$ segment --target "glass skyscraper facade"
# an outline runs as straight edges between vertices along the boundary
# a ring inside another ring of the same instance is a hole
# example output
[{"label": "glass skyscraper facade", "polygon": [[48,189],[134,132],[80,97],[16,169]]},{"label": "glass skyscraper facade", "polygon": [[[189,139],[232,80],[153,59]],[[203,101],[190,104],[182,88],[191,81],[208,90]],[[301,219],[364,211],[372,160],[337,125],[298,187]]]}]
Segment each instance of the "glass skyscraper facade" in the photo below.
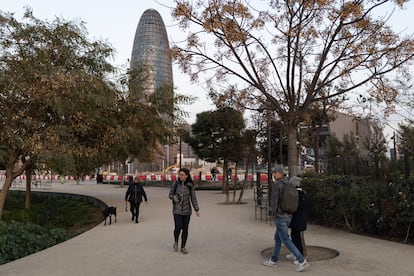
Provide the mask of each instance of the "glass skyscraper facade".
[{"label": "glass skyscraper facade", "polygon": [[[138,79],[145,80],[138,84],[144,89],[144,92],[149,94],[156,93],[161,93],[164,97],[160,97],[167,101],[167,104],[171,106],[171,112],[173,109],[173,86],[172,61],[166,28],[159,12],[153,9],[148,9],[142,15],[139,21],[136,31],[133,44],[130,65],[131,72],[138,68],[136,73],[143,74],[143,78]],[[135,160],[132,166],[133,172],[137,170],[141,172],[150,171],[161,171],[166,167],[174,163],[174,147],[159,145],[161,153],[164,148],[168,148],[168,153],[155,157],[151,163],[142,163]],[[138,70],[143,66],[143,71]],[[170,118],[165,116],[166,121]]]},{"label": "glass skyscraper facade", "polygon": [[158,11],[152,9],[148,9],[142,15],[138,24],[135,35],[132,52],[130,65],[131,69],[135,66],[143,65],[147,71],[148,75],[145,87],[148,93],[155,92],[157,88],[169,86],[172,94],[173,83],[172,68],[172,62],[169,50],[169,43],[165,25]]}]

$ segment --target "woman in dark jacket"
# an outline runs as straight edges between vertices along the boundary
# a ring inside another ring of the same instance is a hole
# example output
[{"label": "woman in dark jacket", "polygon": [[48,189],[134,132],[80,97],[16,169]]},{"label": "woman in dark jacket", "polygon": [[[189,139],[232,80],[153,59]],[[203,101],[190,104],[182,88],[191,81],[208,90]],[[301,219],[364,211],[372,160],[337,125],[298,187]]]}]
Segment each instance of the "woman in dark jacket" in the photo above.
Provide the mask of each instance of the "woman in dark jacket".
[{"label": "woman in dark jacket", "polygon": [[181,168],[179,171],[179,179],[172,185],[170,189],[169,196],[173,203],[173,212],[175,228],[174,229],[174,242],[173,247],[174,251],[178,251],[178,241],[180,233],[182,232],[181,237],[181,251],[184,255],[188,253],[185,247],[187,241],[189,224],[192,211],[191,204],[194,209],[198,218],[199,214],[199,208],[194,187],[194,184],[190,174],[189,170],[185,168]]},{"label": "woman in dark jacket", "polygon": [[[292,177],[289,181],[296,185],[298,191],[299,197],[298,207],[297,211],[293,214],[291,222],[289,227],[291,228],[291,238],[293,242],[299,251],[303,254],[303,247],[301,237],[301,232],[305,231],[307,227],[307,199],[305,193],[300,186],[301,178],[299,177]],[[287,258],[291,259],[290,257]]]},{"label": "woman in dark jacket", "polygon": [[128,190],[126,191],[125,198],[125,202],[129,201],[130,203],[130,210],[132,214],[132,220],[133,222],[135,218],[135,223],[138,223],[140,205],[142,201],[142,197],[144,197],[146,203],[147,202],[148,202],[147,196],[145,191],[142,185],[139,181],[139,177],[137,176],[136,176],[133,183],[129,184]]}]

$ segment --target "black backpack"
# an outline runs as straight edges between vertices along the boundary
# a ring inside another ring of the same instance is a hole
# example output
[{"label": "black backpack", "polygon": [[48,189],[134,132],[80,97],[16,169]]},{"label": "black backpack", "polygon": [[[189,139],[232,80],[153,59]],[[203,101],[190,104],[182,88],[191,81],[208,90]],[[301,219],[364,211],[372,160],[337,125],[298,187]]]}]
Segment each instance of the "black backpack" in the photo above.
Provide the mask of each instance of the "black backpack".
[{"label": "black backpack", "polygon": [[296,185],[295,185],[288,181],[285,181],[283,187],[279,196],[279,206],[283,211],[287,213],[292,214],[296,212],[298,208],[299,195],[297,190]]}]

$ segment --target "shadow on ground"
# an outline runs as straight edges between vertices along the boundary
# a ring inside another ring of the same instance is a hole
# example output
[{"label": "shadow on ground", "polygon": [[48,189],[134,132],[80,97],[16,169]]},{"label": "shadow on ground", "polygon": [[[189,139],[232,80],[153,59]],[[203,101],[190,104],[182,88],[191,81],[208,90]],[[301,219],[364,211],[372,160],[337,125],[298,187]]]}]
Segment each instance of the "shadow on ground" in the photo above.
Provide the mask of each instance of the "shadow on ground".
[{"label": "shadow on ground", "polygon": [[[333,249],[324,247],[308,245],[307,248],[307,254],[306,259],[309,261],[318,261],[331,259],[336,257],[339,256],[339,252]],[[271,256],[273,251],[273,247],[270,247],[265,249],[261,251],[261,255],[266,259],[269,259]],[[284,256],[289,253],[290,253],[288,249],[286,247],[282,247],[281,249],[280,256]],[[288,260],[285,258],[280,258],[280,260]]]}]

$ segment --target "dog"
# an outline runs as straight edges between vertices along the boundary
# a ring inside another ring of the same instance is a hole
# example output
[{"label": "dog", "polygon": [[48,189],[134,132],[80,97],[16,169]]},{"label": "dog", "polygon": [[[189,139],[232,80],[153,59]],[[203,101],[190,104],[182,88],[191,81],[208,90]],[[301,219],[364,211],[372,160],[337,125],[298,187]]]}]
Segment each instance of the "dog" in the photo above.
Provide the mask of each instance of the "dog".
[{"label": "dog", "polygon": [[112,206],[113,207],[108,207],[102,211],[103,215],[105,219],[105,221],[104,225],[106,225],[106,221],[109,216],[110,221],[109,224],[111,224],[111,218],[113,214],[115,218],[114,222],[116,222],[116,218],[117,214],[116,211],[116,207]]}]

